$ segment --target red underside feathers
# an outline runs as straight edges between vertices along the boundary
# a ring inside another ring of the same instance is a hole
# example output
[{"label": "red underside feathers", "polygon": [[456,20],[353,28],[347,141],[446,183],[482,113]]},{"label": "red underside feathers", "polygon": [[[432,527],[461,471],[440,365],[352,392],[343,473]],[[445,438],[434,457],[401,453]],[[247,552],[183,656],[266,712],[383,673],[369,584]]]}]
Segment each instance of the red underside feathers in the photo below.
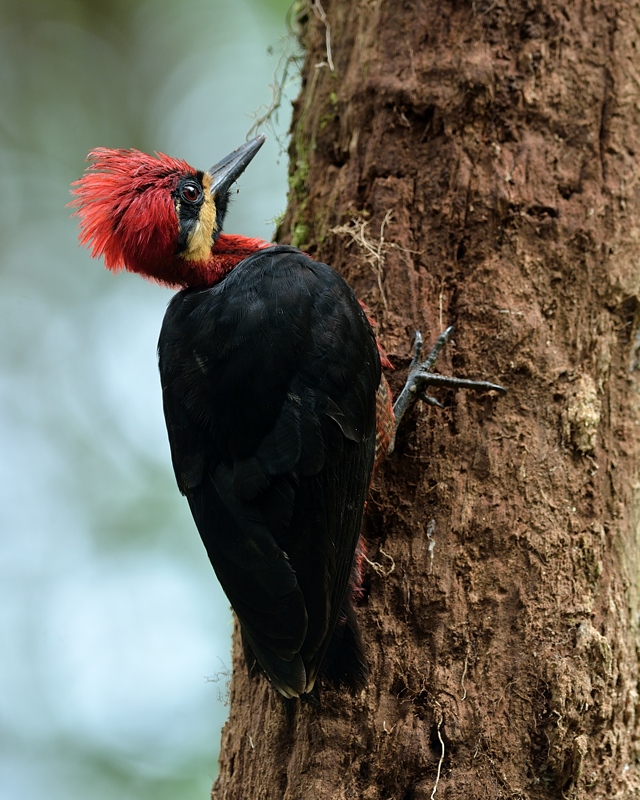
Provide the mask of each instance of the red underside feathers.
[{"label": "red underside feathers", "polygon": [[236,235],[220,234],[208,260],[203,262],[185,260],[178,255],[172,259],[171,270],[171,277],[161,281],[176,288],[183,288],[204,289],[214,285],[241,262],[257,250],[271,246],[271,243],[259,238],[253,238]]},{"label": "red underside feathers", "polygon": [[227,234],[221,233],[215,245],[208,266],[209,271],[217,275],[217,279],[213,280],[209,285],[215,283],[243,260],[259,249],[271,246],[272,244],[260,238],[245,237],[240,235]]}]

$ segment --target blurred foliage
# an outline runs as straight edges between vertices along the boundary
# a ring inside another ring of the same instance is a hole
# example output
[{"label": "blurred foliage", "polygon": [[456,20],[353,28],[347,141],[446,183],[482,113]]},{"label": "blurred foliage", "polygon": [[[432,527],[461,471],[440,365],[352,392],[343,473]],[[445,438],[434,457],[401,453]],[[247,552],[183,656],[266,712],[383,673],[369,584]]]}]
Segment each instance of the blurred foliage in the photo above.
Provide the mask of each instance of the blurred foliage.
[{"label": "blurred foliage", "polygon": [[[3,78],[0,115],[0,433],[4,454],[0,471],[0,798],[20,800],[45,790],[50,799],[206,797],[214,772],[224,708],[225,679],[213,686],[207,679],[227,671],[231,618],[171,472],[155,359],[156,339],[169,293],[128,274],[110,275],[77,246],[76,222],[68,216],[69,183],[80,176],[87,152],[96,145],[166,151],[204,169],[243,141],[255,118],[272,102],[273,75],[293,45],[284,25],[290,0],[199,0],[139,2],[120,0],[25,0],[21,3],[0,0],[0,66]],[[230,214],[229,228],[269,238],[271,221],[285,207],[286,165],[277,141],[286,137],[289,103],[285,96],[267,144],[242,181],[241,193]]]}]

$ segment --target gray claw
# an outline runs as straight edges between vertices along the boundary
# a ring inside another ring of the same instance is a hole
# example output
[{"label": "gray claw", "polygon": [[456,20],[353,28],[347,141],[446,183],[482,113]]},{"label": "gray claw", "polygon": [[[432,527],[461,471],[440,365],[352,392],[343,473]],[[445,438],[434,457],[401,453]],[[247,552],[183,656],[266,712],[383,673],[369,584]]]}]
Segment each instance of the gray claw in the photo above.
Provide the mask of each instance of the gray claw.
[{"label": "gray claw", "polygon": [[439,407],[440,408],[444,408],[443,404],[441,403],[435,398],[423,392],[417,394],[417,397],[427,404],[431,406]]},{"label": "gray claw", "polygon": [[422,361],[423,339],[421,333],[416,330],[414,341],[414,351],[406,383],[394,404],[395,428],[396,433],[403,416],[411,404],[418,398],[430,405],[442,408],[442,403],[424,392],[428,386],[443,386],[455,389],[465,388],[477,391],[495,391],[506,394],[506,389],[499,385],[486,381],[477,381],[440,375],[431,371],[439,354],[451,337],[454,330],[453,326],[449,326],[438,338],[434,346],[428,356]]}]

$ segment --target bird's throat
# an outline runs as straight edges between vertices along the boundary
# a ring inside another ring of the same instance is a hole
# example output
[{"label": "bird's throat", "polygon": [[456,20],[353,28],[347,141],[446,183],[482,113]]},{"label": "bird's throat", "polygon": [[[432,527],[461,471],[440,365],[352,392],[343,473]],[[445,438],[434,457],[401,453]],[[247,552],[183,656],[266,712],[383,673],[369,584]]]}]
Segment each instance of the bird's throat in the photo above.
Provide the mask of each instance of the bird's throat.
[{"label": "bird's throat", "polygon": [[207,288],[216,284],[227,274],[242,261],[258,250],[268,247],[272,244],[262,239],[222,233],[218,238],[208,260],[199,262],[189,261],[183,261],[182,270],[184,278],[180,283],[187,288],[194,288],[198,289]]}]

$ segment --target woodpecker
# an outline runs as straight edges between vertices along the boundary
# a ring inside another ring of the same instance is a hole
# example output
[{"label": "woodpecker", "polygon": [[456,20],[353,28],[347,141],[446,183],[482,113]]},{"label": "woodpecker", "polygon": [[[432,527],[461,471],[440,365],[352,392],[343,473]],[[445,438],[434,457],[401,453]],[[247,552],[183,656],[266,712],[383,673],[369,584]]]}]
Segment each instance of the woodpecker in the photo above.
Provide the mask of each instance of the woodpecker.
[{"label": "woodpecker", "polygon": [[424,361],[418,335],[408,382],[392,411],[390,391],[380,369],[390,364],[378,344],[366,314],[350,287],[330,266],[315,261],[296,248],[223,232],[231,188],[266,139],[259,135],[204,172],[158,152],[154,157],[135,150],[93,149],[85,175],[72,186],[81,242],[113,272],[124,268],[179,291],[170,302],[160,332],[158,352],[164,411],[177,485],[186,498],[214,570],[239,620],[248,665],[258,667],[285,698],[310,697],[320,674],[333,683],[358,688],[366,683],[367,667],[353,606],[361,585],[362,546],[359,531],[375,461],[392,447],[395,430],[404,411],[416,396],[437,405],[424,389],[433,384],[505,391],[494,384],[447,378],[430,372],[436,356],[452,332],[448,329]]}]

